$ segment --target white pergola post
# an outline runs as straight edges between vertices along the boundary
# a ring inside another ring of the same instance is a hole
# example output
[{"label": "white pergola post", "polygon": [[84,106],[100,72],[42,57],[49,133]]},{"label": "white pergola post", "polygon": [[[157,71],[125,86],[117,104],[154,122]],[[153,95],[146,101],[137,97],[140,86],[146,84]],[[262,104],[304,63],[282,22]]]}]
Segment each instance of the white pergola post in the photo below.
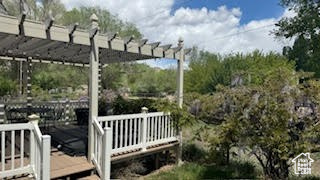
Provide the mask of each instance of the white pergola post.
[{"label": "white pergola post", "polygon": [[184,60],[183,45],[183,41],[180,37],[178,44],[178,48],[179,46],[181,49],[179,52],[179,56],[177,60],[177,102],[179,107],[182,108],[183,102],[183,85],[184,67]]},{"label": "white pergola post", "polygon": [[[184,67],[184,59],[183,40],[181,37],[178,42],[178,47],[180,48],[179,55],[177,61],[177,103],[180,108],[182,108],[183,102],[183,85]],[[182,160],[181,158],[182,154],[182,132],[180,128],[178,126],[178,133],[179,143],[179,147],[177,147],[177,163],[180,164],[181,164]]]},{"label": "white pergola post", "polygon": [[91,163],[94,144],[93,139],[93,122],[94,118],[98,116],[98,82],[99,56],[99,48],[97,45],[97,40],[96,36],[98,29],[98,19],[97,17],[94,13],[90,18],[91,22],[92,22],[90,34],[91,49],[90,54],[90,60],[89,81],[89,96],[90,100],[89,111],[88,134],[88,161]]}]

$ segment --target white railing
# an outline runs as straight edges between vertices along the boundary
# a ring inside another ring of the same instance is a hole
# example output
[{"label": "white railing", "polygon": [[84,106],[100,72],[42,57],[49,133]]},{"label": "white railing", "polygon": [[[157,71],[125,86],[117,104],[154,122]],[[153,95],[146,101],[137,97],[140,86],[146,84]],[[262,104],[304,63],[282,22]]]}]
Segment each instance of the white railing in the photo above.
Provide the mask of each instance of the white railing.
[{"label": "white railing", "polygon": [[29,123],[22,123],[20,124],[10,124],[0,125],[1,139],[1,163],[0,178],[14,177],[16,176],[28,174],[33,176],[36,179],[46,180],[50,179],[50,151],[51,149],[50,144],[51,138],[47,135],[42,135],[37,124]]},{"label": "white railing", "polygon": [[170,113],[157,112],[153,113],[149,113],[143,112],[144,113],[121,115],[107,116],[94,118],[92,122],[93,130],[93,146],[92,160],[101,179],[105,180],[110,178],[111,156],[115,154],[133,150],[136,151],[140,150],[142,151],[146,151],[148,147],[156,145],[178,141],[177,132],[174,124],[170,117]]},{"label": "white railing", "polygon": [[152,113],[143,113],[135,114],[119,115],[99,117],[97,119],[99,124],[103,127],[107,127],[112,129],[112,147],[111,154],[123,153],[127,151],[138,150],[145,151],[149,147],[155,145],[173,142],[178,140],[176,130],[172,121],[169,113],[159,112]]},{"label": "white railing", "polygon": [[112,129],[110,128],[105,128],[103,129],[96,119],[93,119],[93,145],[94,145],[92,157],[92,161],[94,164],[99,175],[102,180],[105,180],[110,178],[111,155],[112,141]]}]

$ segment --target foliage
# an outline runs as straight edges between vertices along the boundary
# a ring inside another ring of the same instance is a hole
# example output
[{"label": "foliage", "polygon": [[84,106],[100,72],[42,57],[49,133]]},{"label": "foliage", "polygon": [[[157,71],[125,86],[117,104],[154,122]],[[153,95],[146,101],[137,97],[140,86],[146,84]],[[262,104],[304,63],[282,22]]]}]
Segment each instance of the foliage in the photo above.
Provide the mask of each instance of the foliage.
[{"label": "foliage", "polygon": [[294,69],[294,64],[287,61],[285,57],[279,55],[274,53],[263,54],[258,51],[245,55],[241,54],[227,55],[224,57],[206,52],[200,51],[197,55],[193,55],[190,62],[189,68],[191,69],[186,72],[185,88],[187,92],[210,93],[216,90],[217,85],[232,86],[238,84],[234,81],[238,78],[237,77],[241,79],[242,83],[238,83],[244,85],[256,84],[257,85],[262,83],[264,78],[271,72],[280,67],[290,69]]},{"label": "foliage", "polygon": [[15,92],[16,88],[16,82],[13,81],[7,78],[0,76],[0,96],[3,96],[11,94],[14,92]]},{"label": "foliage", "polygon": [[113,113],[116,114],[130,114],[141,113],[141,108],[143,107],[147,107],[149,112],[165,112],[170,113],[170,115],[173,120],[176,124],[175,125],[179,127],[190,125],[195,121],[194,117],[189,113],[185,105],[183,108],[179,108],[177,104],[175,103],[169,102],[168,100],[156,99],[158,100],[148,99],[124,99],[123,97],[119,96],[118,96],[112,104]]},{"label": "foliage", "polygon": [[143,107],[147,107],[149,110],[149,112],[156,112],[157,110],[153,108],[153,103],[155,103],[155,101],[151,99],[143,99],[127,100],[120,96],[118,96],[115,100],[112,105],[113,109],[113,113],[116,115],[121,114],[130,114],[141,113],[141,108]]},{"label": "foliage", "polygon": [[192,143],[186,143],[184,142],[182,146],[182,160],[188,162],[204,162],[206,157],[206,153],[207,153],[204,149],[200,148],[194,144]]},{"label": "foliage", "polygon": [[[306,102],[318,107],[320,102],[320,85],[318,81],[310,80],[298,85],[297,83],[301,76],[306,77],[306,74],[300,74],[282,67],[268,73],[269,74],[260,85],[240,86],[235,88],[223,87],[218,88],[218,92],[211,97],[204,98],[202,119],[208,119],[207,123],[219,124],[215,129],[215,133],[208,137],[208,141],[212,143],[212,148],[221,148],[227,150],[232,146],[243,147],[249,147],[252,153],[260,163],[266,176],[270,178],[277,179],[287,178],[289,174],[290,159],[306,150],[310,150],[313,138],[317,137],[320,129],[315,116],[318,110],[314,109],[316,112],[302,116],[296,104],[301,101]],[[217,123],[213,117],[219,117],[219,122]]]},{"label": "foliage", "polygon": [[163,112],[170,113],[170,117],[178,128],[181,128],[187,126],[191,126],[195,121],[195,117],[191,114],[189,112],[187,106],[183,105],[181,108],[175,103],[173,103],[167,100],[158,100],[153,103],[153,108],[157,110],[159,112]]},{"label": "foliage", "polygon": [[127,84],[128,86],[134,94],[147,94],[156,95],[165,92],[169,94],[174,94],[176,85],[176,73],[174,69],[160,69],[152,68],[149,66],[145,64],[141,64],[135,63],[137,64],[131,64],[131,66],[127,68],[126,74]]},{"label": "foliage", "polygon": [[195,163],[186,163],[179,167],[175,167],[171,170],[166,172],[162,172],[158,174],[151,176],[145,179],[155,180],[157,179],[166,180],[180,180],[187,179],[191,180],[202,179],[240,179],[238,178],[247,179],[253,179],[257,177],[257,174],[253,165],[247,162],[232,162],[228,166],[212,165],[202,165]]},{"label": "foliage", "polygon": [[[87,84],[87,71],[81,68],[77,67],[59,65],[49,64],[36,64],[34,68],[32,80],[33,85],[36,85],[40,87],[44,90],[48,90],[58,88],[65,88],[69,87],[76,88],[81,85],[83,84]],[[79,74],[83,74],[80,77]]]},{"label": "foliage", "polygon": [[124,37],[129,36],[133,36],[138,39],[142,37],[141,33],[138,30],[133,24],[127,22],[123,22],[117,17],[112,15],[109,11],[102,9],[99,7],[82,7],[78,8],[75,8],[70,11],[66,12],[61,19],[61,23],[64,25],[68,25],[73,24],[78,21],[80,28],[87,29],[89,28],[91,24],[90,17],[93,13],[95,13],[99,19],[99,24],[100,30],[102,33],[111,32],[118,32],[120,36]]},{"label": "foliage", "polygon": [[320,26],[320,16],[319,12],[320,2],[312,0],[281,0],[281,5],[285,8],[289,9],[295,13],[293,17],[284,17],[276,24],[277,28],[273,33],[278,37],[282,37],[287,38],[294,39],[294,43],[292,47],[285,47],[283,52],[288,58],[296,63],[298,70],[302,70],[316,73],[316,77],[320,77],[320,65],[319,61],[320,53],[320,46],[319,42],[320,38],[320,34],[319,30]]},{"label": "foliage", "polygon": [[[33,20],[42,21],[49,16],[49,12],[51,12],[51,14],[56,21],[58,23],[66,11],[64,6],[61,2],[60,0],[26,0],[27,6],[26,8],[27,12],[27,18]],[[15,16],[17,17],[21,14],[20,11],[20,0],[4,0],[4,4],[7,10],[9,15]]]}]

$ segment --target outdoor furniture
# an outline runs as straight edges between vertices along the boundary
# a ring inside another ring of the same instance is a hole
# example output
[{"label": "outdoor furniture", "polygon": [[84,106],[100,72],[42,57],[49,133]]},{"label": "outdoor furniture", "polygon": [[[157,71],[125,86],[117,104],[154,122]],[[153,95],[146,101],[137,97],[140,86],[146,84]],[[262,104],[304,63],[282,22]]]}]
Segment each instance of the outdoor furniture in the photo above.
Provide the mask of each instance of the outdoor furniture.
[{"label": "outdoor furniture", "polygon": [[89,111],[89,109],[87,108],[78,108],[76,110],[75,108],[75,112],[78,126],[79,125],[88,125]]}]

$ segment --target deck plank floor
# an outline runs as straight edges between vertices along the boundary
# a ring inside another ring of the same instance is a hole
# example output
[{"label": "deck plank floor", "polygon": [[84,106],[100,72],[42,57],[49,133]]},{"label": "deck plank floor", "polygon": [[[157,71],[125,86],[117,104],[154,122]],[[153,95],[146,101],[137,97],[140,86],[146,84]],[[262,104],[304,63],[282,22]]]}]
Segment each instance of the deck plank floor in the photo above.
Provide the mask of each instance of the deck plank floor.
[{"label": "deck plank floor", "polygon": [[94,165],[88,162],[85,156],[73,157],[65,154],[58,151],[59,152],[56,152],[52,153],[51,158],[51,174],[50,172],[51,179],[54,179],[67,176],[70,175],[80,173],[85,171],[89,171],[94,169]]}]

